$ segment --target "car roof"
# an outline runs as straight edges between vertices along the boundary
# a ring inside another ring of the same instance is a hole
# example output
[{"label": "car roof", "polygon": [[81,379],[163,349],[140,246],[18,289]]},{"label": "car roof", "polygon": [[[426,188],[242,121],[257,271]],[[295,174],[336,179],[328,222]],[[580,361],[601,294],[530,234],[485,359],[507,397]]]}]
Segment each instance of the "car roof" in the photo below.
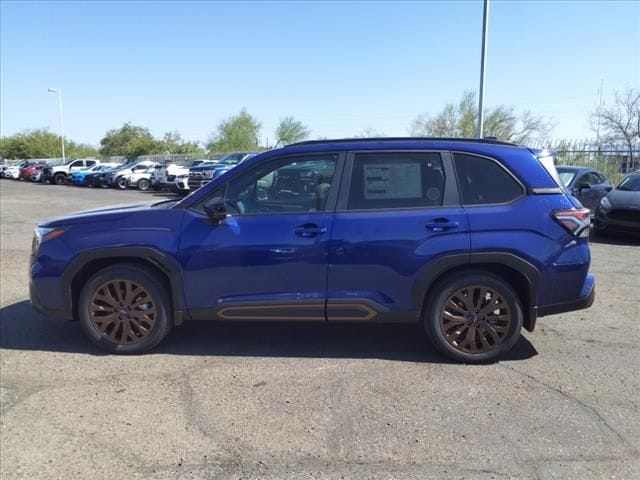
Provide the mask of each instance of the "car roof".
[{"label": "car roof", "polygon": [[334,139],[312,140],[304,141],[290,144],[283,148],[296,146],[307,145],[340,144],[340,143],[355,144],[385,143],[412,142],[418,142],[422,143],[435,142],[470,143],[477,143],[501,145],[516,146],[515,144],[501,141],[491,137],[486,137],[481,139],[475,138],[432,137],[372,137],[368,138],[350,138]]},{"label": "car roof", "polygon": [[555,168],[558,170],[561,170],[577,172],[590,171],[597,171],[596,169],[591,167],[577,166],[571,166],[559,165]]}]

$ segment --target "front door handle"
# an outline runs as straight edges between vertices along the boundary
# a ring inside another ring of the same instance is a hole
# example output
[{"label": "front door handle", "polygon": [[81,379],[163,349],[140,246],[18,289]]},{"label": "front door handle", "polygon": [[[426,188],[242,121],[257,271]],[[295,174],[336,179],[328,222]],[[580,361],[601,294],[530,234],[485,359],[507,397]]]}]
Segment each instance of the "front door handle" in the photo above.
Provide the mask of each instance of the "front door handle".
[{"label": "front door handle", "polygon": [[440,232],[451,229],[460,227],[459,222],[455,221],[450,221],[445,218],[438,218],[426,224],[426,228],[435,232]]},{"label": "front door handle", "polygon": [[294,233],[299,236],[307,238],[316,236],[327,232],[327,227],[321,227],[315,224],[311,224],[306,224],[299,226],[294,229]]}]

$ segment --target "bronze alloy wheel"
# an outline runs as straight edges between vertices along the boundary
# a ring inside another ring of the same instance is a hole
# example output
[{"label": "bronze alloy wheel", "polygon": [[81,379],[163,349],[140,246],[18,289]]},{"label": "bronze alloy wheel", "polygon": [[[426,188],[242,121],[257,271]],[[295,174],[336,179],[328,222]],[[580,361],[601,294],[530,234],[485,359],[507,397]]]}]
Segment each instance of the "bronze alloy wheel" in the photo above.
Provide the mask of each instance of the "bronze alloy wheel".
[{"label": "bronze alloy wheel", "polygon": [[457,291],[449,297],[440,311],[439,322],[442,333],[450,345],[461,352],[473,354],[480,354],[490,351],[503,341],[511,328],[512,316],[510,308],[498,292],[493,289],[480,285],[471,285]]},{"label": "bronze alloy wheel", "polygon": [[90,305],[90,320],[96,331],[109,340],[120,345],[126,345],[138,342],[146,337],[152,330],[156,322],[156,306],[153,298],[145,288],[129,280],[115,279],[106,282],[96,289],[91,298]]}]

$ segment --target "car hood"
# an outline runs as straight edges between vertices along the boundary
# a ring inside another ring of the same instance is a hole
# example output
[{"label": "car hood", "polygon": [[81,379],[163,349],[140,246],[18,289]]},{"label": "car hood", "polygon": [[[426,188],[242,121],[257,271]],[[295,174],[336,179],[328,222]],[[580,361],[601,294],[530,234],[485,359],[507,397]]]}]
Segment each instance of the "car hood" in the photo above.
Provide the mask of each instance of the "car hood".
[{"label": "car hood", "polygon": [[116,220],[132,213],[147,210],[152,207],[155,203],[147,203],[143,204],[132,204],[120,205],[77,212],[69,215],[48,220],[38,226],[47,228],[72,225],[82,223],[87,223],[97,221],[103,221]]},{"label": "car hood", "polygon": [[634,191],[627,191],[614,189],[606,197],[609,201],[613,207],[620,208],[629,208],[640,209],[640,192]]}]

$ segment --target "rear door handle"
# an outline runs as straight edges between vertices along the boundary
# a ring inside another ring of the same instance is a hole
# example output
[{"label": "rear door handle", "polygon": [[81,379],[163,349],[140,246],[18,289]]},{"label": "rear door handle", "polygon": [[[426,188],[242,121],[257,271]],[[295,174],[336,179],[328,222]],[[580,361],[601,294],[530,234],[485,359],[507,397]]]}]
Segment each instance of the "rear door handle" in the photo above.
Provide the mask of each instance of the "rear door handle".
[{"label": "rear door handle", "polygon": [[307,238],[316,236],[327,232],[327,227],[321,227],[315,224],[305,224],[300,226],[299,226],[294,229],[294,233],[299,236]]},{"label": "rear door handle", "polygon": [[455,221],[450,221],[445,218],[438,218],[426,224],[426,228],[435,232],[440,232],[451,229],[459,227],[459,222]]}]

